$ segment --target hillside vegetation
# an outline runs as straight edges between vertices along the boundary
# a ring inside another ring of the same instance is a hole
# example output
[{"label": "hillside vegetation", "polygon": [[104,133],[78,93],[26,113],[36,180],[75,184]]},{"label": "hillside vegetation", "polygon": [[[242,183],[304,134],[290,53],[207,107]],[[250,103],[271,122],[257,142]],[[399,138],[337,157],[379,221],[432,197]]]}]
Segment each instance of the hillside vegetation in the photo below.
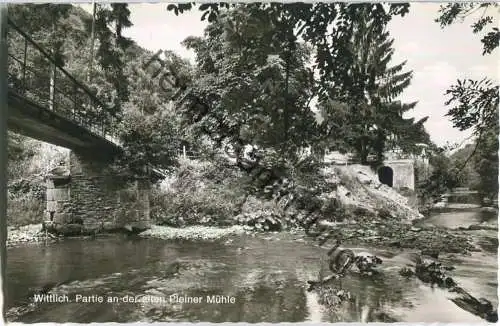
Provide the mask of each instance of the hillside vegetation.
[{"label": "hillside vegetation", "polygon": [[[439,148],[432,143],[424,127],[425,119],[405,118],[418,103],[404,103],[398,99],[411,82],[414,73],[406,69],[405,62],[392,62],[393,40],[385,27],[393,16],[403,15],[410,9],[408,4],[379,5],[303,4],[290,5],[255,3],[237,5],[219,4],[199,6],[209,20],[204,36],[187,38],[183,44],[196,52],[196,64],[192,64],[172,52],[164,51],[160,58],[162,65],[145,65],[154,55],[122,35],[122,31],[132,25],[127,4],[100,4],[96,6],[95,35],[91,34],[92,16],[72,5],[33,4],[11,6],[11,19],[51,53],[64,68],[86,84],[107,106],[102,112],[85,112],[89,120],[104,122],[124,143],[125,154],[115,162],[125,172],[139,174],[147,164],[170,173],[172,182],[154,192],[151,208],[153,218],[160,224],[179,226],[244,224],[262,232],[298,227],[309,229],[312,224],[321,227],[321,223],[349,223],[369,233],[373,223],[402,227],[399,234],[404,234],[410,222],[420,217],[418,212],[393,190],[380,185],[368,167],[354,166],[346,169],[323,166],[324,153],[328,150],[353,153],[360,164],[377,166],[383,159],[386,151],[398,149],[408,154],[419,153],[419,143],[427,144],[434,169],[431,176],[419,181],[418,194],[431,196],[431,201],[452,184],[448,164]],[[25,168],[9,181],[11,205],[34,189],[43,189],[42,181]],[[50,167],[50,160],[58,161],[57,157],[43,159],[41,146],[25,147],[22,136],[18,145],[11,144],[11,168],[39,159],[40,166]],[[197,153],[196,160],[186,161],[177,159],[182,145],[191,153]],[[28,193],[12,186],[17,180],[31,179]],[[167,6],[177,14],[192,8],[191,4]],[[9,219],[15,223],[24,219],[15,210],[11,211]],[[42,208],[37,208],[25,222],[36,221]],[[11,48],[21,48],[20,39],[10,38]],[[396,237],[388,233],[374,236],[389,239]],[[326,37],[325,26],[335,27]],[[338,226],[347,232],[350,226]],[[343,23],[333,24],[336,19],[341,19]]]}]

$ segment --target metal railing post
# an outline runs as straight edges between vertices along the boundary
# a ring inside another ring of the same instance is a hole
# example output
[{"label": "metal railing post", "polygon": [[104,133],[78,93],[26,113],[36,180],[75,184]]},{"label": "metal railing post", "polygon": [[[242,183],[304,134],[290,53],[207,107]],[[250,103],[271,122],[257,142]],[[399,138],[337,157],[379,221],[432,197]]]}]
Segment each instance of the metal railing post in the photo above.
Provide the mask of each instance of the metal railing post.
[{"label": "metal railing post", "polygon": [[78,99],[77,94],[77,89],[76,84],[72,83],[73,87],[73,106],[72,110],[71,119],[74,121],[76,121],[76,117],[75,114],[77,110],[77,103]]},{"label": "metal railing post", "polygon": [[57,112],[56,101],[56,93],[57,89],[56,86],[57,68],[54,64],[53,79],[53,84],[52,101],[53,109],[56,113]]},{"label": "metal railing post", "polygon": [[50,111],[54,111],[54,103],[55,83],[55,67],[54,65],[50,65],[49,68],[49,109]]},{"label": "metal railing post", "polygon": [[[22,65],[21,72],[15,76],[22,79],[19,89],[13,89],[15,93],[19,92],[26,97],[29,89],[35,94],[33,101],[37,101],[47,109],[56,112],[73,121],[89,131],[102,136],[105,138],[107,132],[111,129],[105,115],[108,111],[107,106],[102,103],[95,92],[86,85],[77,80],[59,64],[53,53],[48,52],[38,44],[12,21],[5,15],[5,24],[24,39],[24,49],[23,58],[19,57],[16,61]],[[28,51],[34,51],[42,56],[41,62],[47,61],[47,66],[43,65],[42,73],[38,70],[31,67],[28,57]],[[30,74],[33,74],[33,81],[37,85],[29,85]],[[70,81],[71,85],[66,85],[66,78]],[[46,91],[47,83],[49,87],[48,97]],[[47,67],[49,76],[47,81]],[[71,86],[74,94],[71,94]],[[69,103],[73,99],[73,104]]]}]

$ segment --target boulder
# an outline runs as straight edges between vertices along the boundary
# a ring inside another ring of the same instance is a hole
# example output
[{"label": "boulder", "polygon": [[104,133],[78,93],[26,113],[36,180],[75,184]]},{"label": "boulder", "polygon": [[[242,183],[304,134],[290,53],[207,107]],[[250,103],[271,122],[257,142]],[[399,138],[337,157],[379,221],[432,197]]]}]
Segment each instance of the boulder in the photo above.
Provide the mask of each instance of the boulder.
[{"label": "boulder", "polygon": [[383,262],[380,258],[370,253],[364,252],[362,252],[357,254],[355,259],[355,263],[359,271],[363,274],[371,275],[375,272],[374,268],[379,265]]},{"label": "boulder", "polygon": [[127,223],[127,224],[123,226],[123,228],[127,234],[138,234],[143,232],[149,229],[150,227],[151,226],[146,223],[142,222],[134,222],[130,223]]},{"label": "boulder", "polygon": [[482,298],[477,299],[471,295],[462,288],[457,286],[452,289],[451,291],[457,294],[457,297],[451,299],[451,301],[461,308],[488,321],[488,322],[495,323],[498,321],[498,313],[489,300]]},{"label": "boulder", "polygon": [[56,224],[55,227],[55,233],[65,236],[77,236],[82,235],[83,225],[81,224]]},{"label": "boulder", "polygon": [[447,275],[446,271],[453,269],[450,267],[444,266],[436,260],[430,258],[424,257],[420,257],[417,261],[415,270],[415,274],[421,281],[425,283],[429,283],[432,285],[438,285],[439,287],[450,288],[456,286],[456,282],[452,278]]},{"label": "boulder", "polygon": [[358,171],[356,177],[358,181],[362,184],[368,185],[373,183],[374,180],[369,176],[367,175],[362,171]]},{"label": "boulder", "polygon": [[435,259],[438,259],[439,255],[439,251],[438,250],[428,249],[423,249],[421,252],[422,255],[424,256],[428,256]]},{"label": "boulder", "polygon": [[410,268],[408,267],[404,267],[400,269],[399,274],[405,277],[411,277],[415,275],[414,271]]}]

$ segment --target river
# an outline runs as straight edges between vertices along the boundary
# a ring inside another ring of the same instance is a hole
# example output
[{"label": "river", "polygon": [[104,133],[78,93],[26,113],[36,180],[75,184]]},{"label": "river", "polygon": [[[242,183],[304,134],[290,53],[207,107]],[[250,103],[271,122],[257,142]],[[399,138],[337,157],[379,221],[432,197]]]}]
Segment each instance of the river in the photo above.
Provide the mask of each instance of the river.
[{"label": "river", "polygon": [[[405,322],[453,322],[476,323],[484,320],[459,308],[449,300],[449,294],[446,290],[433,289],[417,280],[404,278],[398,274],[399,268],[409,263],[408,254],[402,251],[393,252],[381,249],[353,248],[354,251],[372,251],[384,260],[379,277],[369,278],[351,272],[342,282],[343,288],[348,289],[356,299],[354,303],[341,311],[329,311],[319,304],[315,292],[306,292],[306,280],[317,279],[325,250],[303,240],[302,235],[277,233],[252,236],[248,235],[212,242],[172,241],[115,237],[90,240],[69,240],[44,246],[27,246],[8,249],[7,284],[7,320],[27,323],[38,322],[133,322],[137,321],[242,322],[350,322],[375,321],[373,311],[383,311],[395,320]],[[497,250],[486,250],[467,256],[452,256],[447,259],[457,268],[450,274],[471,294],[489,299],[497,307]],[[478,211],[468,211],[436,214],[429,219],[429,223],[452,227],[469,225],[486,218]],[[53,294],[72,302],[55,302],[33,303],[33,291],[45,286]],[[496,231],[475,231],[478,238],[496,236]],[[179,297],[201,298],[199,303],[182,303]],[[170,273],[172,262],[178,262],[178,273]],[[224,296],[225,303],[207,302]],[[141,295],[143,302],[130,302]],[[489,220],[496,219],[496,215],[490,215]]]}]

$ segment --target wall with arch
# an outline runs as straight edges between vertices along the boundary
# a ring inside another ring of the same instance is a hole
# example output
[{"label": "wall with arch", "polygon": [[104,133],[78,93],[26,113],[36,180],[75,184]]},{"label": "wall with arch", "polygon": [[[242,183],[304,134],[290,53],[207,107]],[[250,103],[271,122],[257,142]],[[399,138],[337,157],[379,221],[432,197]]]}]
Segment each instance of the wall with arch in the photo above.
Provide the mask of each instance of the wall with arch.
[{"label": "wall with arch", "polygon": [[411,190],[415,190],[415,173],[414,160],[388,160],[384,161],[384,164],[377,169],[377,173],[381,182],[390,186],[396,189],[400,189],[407,188]]}]

